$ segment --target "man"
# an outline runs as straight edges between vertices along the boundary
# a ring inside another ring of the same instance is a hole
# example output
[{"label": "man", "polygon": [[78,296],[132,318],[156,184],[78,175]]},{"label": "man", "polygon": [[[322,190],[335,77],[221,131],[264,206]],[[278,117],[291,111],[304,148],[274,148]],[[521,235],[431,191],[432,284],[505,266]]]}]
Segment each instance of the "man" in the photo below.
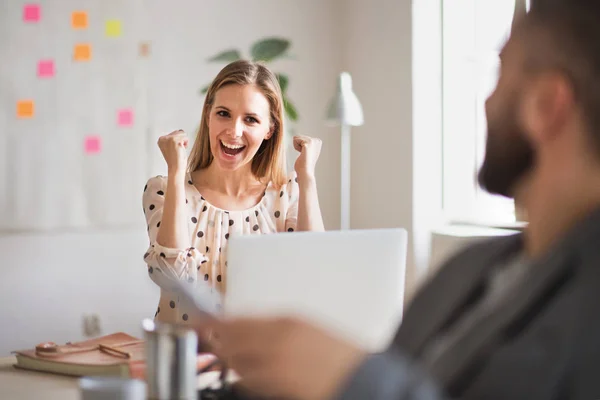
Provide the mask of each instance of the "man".
[{"label": "man", "polygon": [[487,101],[488,135],[486,157],[479,175],[480,184],[489,192],[511,197],[518,196],[528,211],[529,225],[523,234],[474,245],[449,261],[417,295],[407,312],[389,351],[372,356],[308,324],[293,320],[236,320],[211,324],[220,336],[220,346],[216,350],[242,377],[241,385],[250,392],[267,397],[302,399],[511,399],[600,399],[600,5],[598,1],[572,0],[538,4],[514,29],[502,52],[500,77],[495,91]]}]

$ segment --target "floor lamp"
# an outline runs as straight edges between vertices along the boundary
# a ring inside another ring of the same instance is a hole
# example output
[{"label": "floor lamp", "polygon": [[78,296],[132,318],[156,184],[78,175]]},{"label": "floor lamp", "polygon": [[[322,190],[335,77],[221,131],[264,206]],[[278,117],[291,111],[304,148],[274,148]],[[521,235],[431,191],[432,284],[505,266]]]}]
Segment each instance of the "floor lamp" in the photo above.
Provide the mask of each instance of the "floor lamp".
[{"label": "floor lamp", "polygon": [[352,79],[349,73],[343,72],[338,76],[337,91],[330,104],[327,113],[327,122],[331,125],[340,127],[341,133],[341,197],[340,201],[341,217],[340,224],[342,230],[350,229],[350,169],[351,163],[350,130],[352,126],[361,126],[364,122],[362,107],[352,88]]}]

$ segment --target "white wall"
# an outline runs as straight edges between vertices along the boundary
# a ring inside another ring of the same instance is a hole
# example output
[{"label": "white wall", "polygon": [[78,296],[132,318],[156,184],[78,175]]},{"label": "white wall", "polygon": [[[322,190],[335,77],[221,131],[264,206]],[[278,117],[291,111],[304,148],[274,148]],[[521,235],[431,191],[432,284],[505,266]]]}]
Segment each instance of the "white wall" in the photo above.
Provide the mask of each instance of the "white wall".
[{"label": "white wall", "polygon": [[[339,227],[338,205],[339,175],[339,141],[334,131],[324,127],[323,118],[327,103],[335,88],[336,76],[341,67],[338,3],[333,0],[311,0],[295,1],[253,0],[242,3],[237,0],[150,0],[143,3],[146,8],[145,30],[152,41],[151,59],[144,73],[149,85],[146,89],[150,100],[142,114],[149,117],[151,134],[155,138],[171,130],[182,128],[191,133],[199,122],[202,100],[197,94],[198,89],[210,81],[223,65],[205,63],[207,58],[226,48],[239,47],[246,50],[253,41],[267,35],[280,35],[292,40],[292,51],[297,60],[280,61],[273,67],[291,75],[289,93],[302,116],[295,132],[323,138],[324,145],[317,172],[321,191],[321,204],[327,228]],[[140,335],[139,322],[144,316],[153,316],[159,293],[148,278],[142,259],[147,243],[141,207],[142,181],[136,186],[129,189],[140,194],[140,227],[132,230],[0,236],[0,356],[18,348],[30,347],[42,341],[63,342],[82,338],[82,315],[97,313],[104,333],[120,330]],[[165,169],[154,145],[155,140],[150,140],[149,150],[153,160],[148,167],[151,174],[164,173]],[[52,1],[40,1],[44,7],[51,7]],[[89,11],[93,13],[93,3],[85,3]]]},{"label": "white wall", "polygon": [[144,317],[153,317],[158,298],[158,290],[148,278],[142,260],[143,252],[148,243],[144,228],[137,231],[111,231],[88,233],[80,232],[53,235],[35,234],[7,236],[0,237],[0,250],[3,254],[0,297],[0,356],[20,348],[29,348],[43,341],[53,341],[60,343],[82,339],[82,319],[83,315],[97,314],[100,319],[100,328],[104,334],[122,330],[137,335],[141,334],[140,323]]},{"label": "white wall", "polygon": [[[365,125],[352,130],[351,225],[353,229],[404,227],[412,234],[413,224],[413,201],[412,197],[413,179],[412,63],[411,0],[348,0],[339,2],[343,5],[344,67],[352,74],[355,91],[363,106]],[[410,236],[407,269],[407,296],[411,295],[414,279],[414,261],[413,240]]]},{"label": "white wall", "polygon": [[354,129],[352,135],[352,228],[404,227],[410,232],[409,240],[405,298],[405,308],[421,286],[442,263],[449,256],[466,246],[484,238],[506,234],[506,231],[473,229],[443,230],[438,229],[443,220],[442,209],[441,64],[441,12],[439,0],[370,0],[339,0],[343,11],[343,67],[352,74],[355,90],[363,105],[366,125]]}]

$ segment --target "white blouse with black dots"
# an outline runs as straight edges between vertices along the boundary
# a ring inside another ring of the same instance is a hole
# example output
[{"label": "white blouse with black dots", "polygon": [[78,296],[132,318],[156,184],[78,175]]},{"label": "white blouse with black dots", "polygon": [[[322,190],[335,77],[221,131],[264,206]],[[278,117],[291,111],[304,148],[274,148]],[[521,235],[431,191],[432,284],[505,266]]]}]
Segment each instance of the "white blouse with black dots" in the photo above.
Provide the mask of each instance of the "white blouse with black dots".
[{"label": "white blouse with black dots", "polygon": [[167,187],[167,178],[163,176],[151,177],[145,186],[143,196],[143,206],[148,228],[150,244],[144,257],[150,278],[161,288],[161,295],[154,318],[162,322],[179,323],[193,323],[189,307],[174,293],[168,290],[168,280],[173,279],[185,280],[193,285],[199,280],[206,281],[224,295],[227,281],[227,245],[229,237],[235,235],[264,234],[279,232],[292,231],[296,229],[299,190],[295,174],[282,189],[269,184],[261,201],[253,207],[242,211],[225,211],[208,203],[197,190],[188,174],[186,178],[186,204],[189,215],[189,231],[192,247],[184,249],[166,248],[155,242],[163,211],[164,198]]}]

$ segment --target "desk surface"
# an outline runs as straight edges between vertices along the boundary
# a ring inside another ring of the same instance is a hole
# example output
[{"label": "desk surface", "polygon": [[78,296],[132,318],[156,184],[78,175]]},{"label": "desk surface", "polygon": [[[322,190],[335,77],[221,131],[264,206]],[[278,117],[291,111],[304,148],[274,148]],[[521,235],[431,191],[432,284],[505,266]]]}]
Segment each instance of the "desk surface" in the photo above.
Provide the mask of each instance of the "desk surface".
[{"label": "desk surface", "polygon": [[0,399],[14,400],[29,399],[66,400],[76,400],[80,399],[79,392],[78,378],[31,371],[27,371],[14,368],[12,364],[16,363],[16,358],[12,356],[0,358]]},{"label": "desk surface", "polygon": [[[79,377],[73,377],[18,369],[13,366],[16,362],[14,355],[9,357],[0,357],[0,399],[5,400],[37,399],[52,400],[80,400],[79,385]],[[205,388],[218,379],[219,375],[219,371],[212,371],[199,375],[197,381],[198,388]],[[238,377],[231,371],[228,377],[230,383],[237,381]]]}]

